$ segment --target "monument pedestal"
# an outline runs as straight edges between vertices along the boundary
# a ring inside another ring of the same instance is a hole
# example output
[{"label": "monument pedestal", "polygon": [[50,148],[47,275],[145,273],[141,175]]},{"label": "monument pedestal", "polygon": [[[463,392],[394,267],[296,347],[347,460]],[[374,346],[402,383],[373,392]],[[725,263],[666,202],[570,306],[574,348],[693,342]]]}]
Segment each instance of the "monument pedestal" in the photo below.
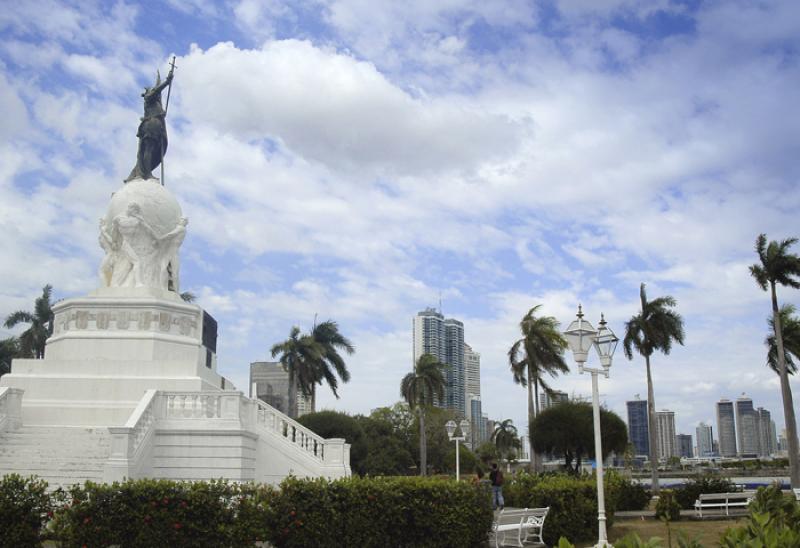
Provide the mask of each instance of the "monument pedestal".
[{"label": "monument pedestal", "polygon": [[45,360],[15,360],[12,373],[2,377],[2,385],[23,389],[25,394],[22,407],[22,420],[25,425],[114,426],[123,425],[148,389],[204,391],[231,388],[217,373],[215,352],[203,345],[203,312],[200,307],[174,299],[167,299],[144,296],[124,297],[91,296],[61,301],[54,306],[54,333],[48,341]]}]

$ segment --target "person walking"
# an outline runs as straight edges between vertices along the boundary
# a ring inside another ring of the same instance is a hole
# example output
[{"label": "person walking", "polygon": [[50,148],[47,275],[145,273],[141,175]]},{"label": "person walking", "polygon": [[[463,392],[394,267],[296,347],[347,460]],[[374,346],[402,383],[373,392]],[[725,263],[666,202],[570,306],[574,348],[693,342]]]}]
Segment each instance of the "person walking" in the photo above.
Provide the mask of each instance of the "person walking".
[{"label": "person walking", "polygon": [[503,473],[498,467],[496,463],[492,463],[489,477],[492,489],[492,502],[493,510],[504,508],[504,501],[502,491],[502,487],[504,480]]}]

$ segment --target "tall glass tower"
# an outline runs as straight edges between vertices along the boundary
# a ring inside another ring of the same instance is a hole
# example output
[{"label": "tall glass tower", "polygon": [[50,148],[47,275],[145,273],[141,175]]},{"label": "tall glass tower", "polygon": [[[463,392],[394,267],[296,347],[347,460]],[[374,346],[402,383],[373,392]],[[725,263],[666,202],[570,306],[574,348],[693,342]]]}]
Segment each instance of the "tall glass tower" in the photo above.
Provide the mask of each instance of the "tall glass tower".
[{"label": "tall glass tower", "polygon": [[736,427],[734,415],[734,404],[729,400],[725,399],[721,399],[716,405],[719,442],[719,452],[722,457],[737,457],[736,438]]},{"label": "tall glass tower", "polygon": [[420,356],[425,353],[433,355],[441,362],[447,365],[445,372],[446,387],[443,401],[434,401],[435,405],[452,409],[457,411],[465,417],[469,412],[466,407],[465,380],[465,360],[464,327],[461,321],[453,319],[445,319],[441,313],[432,308],[427,308],[416,315],[413,320],[413,358],[415,363]]},{"label": "tall glass tower", "polygon": [[638,456],[649,456],[649,432],[648,425],[647,400],[636,399],[636,400],[626,402],[627,407],[629,438],[634,447],[635,454]]}]

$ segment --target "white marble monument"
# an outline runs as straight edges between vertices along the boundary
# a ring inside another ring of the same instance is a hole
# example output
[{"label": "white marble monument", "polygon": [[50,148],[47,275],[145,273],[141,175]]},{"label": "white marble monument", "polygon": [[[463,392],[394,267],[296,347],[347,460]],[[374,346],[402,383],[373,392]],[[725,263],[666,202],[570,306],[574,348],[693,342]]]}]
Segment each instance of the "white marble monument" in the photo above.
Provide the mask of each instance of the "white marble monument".
[{"label": "white marble monument", "polygon": [[[113,195],[99,226],[99,242],[105,253],[99,269],[100,286],[86,297],[66,299],[55,304],[53,334],[48,340],[44,359],[14,359],[11,372],[0,378],[0,476],[12,472],[42,476],[54,486],[87,481],[106,481],[145,477],[197,480],[219,478],[277,483],[288,475],[333,478],[350,475],[349,446],[341,439],[323,439],[265,403],[245,397],[216,371],[216,322],[197,305],[184,302],[180,296],[180,248],[189,225],[176,199],[157,178],[136,176],[153,170],[153,154],[145,152],[147,135],[140,127],[140,150],[132,176]],[[150,97],[149,108],[157,115],[161,99]]]}]

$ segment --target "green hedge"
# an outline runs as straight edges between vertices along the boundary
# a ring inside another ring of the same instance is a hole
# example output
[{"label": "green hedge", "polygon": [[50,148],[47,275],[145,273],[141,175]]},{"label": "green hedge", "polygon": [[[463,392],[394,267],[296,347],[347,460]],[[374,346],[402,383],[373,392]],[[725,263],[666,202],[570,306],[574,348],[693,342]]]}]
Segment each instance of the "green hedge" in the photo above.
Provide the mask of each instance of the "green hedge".
[{"label": "green hedge", "polygon": [[286,479],[273,503],[276,517],[275,530],[277,535],[269,540],[277,547],[331,547],[348,546],[371,547],[470,547],[485,546],[493,518],[488,490],[462,482],[431,478],[351,478],[338,481]]},{"label": "green hedge", "polygon": [[46,536],[66,547],[122,546],[221,547],[252,545],[256,541],[267,541],[276,547],[339,546],[379,547],[485,547],[493,518],[488,489],[465,482],[433,478],[352,478],[333,481],[287,478],[278,489],[267,486],[219,481],[189,483],[164,480],[138,480],[108,485],[88,484],[50,495],[45,492],[47,483],[8,475],[0,484],[0,546],[35,546],[41,543],[41,532],[46,521]]},{"label": "green hedge", "polygon": [[651,499],[651,492],[642,485],[622,476],[614,471],[608,471],[605,477],[605,481],[606,489],[614,493],[616,497],[615,511],[638,511],[646,509]]},{"label": "green hedge", "polygon": [[[536,507],[550,507],[543,531],[544,541],[549,545],[556,544],[559,538],[563,536],[573,542],[596,538],[597,534],[597,505],[596,480],[590,476],[577,477],[564,475],[538,475],[520,474],[506,482],[504,489],[505,504],[509,507],[531,508]],[[607,526],[611,526],[618,496],[613,485],[607,485],[606,496]]]},{"label": "green hedge", "polygon": [[0,547],[10,547],[35,546],[41,544],[41,534],[44,524],[51,518],[53,504],[50,496],[46,493],[47,483],[33,478],[23,478],[15,473],[0,478]]}]

